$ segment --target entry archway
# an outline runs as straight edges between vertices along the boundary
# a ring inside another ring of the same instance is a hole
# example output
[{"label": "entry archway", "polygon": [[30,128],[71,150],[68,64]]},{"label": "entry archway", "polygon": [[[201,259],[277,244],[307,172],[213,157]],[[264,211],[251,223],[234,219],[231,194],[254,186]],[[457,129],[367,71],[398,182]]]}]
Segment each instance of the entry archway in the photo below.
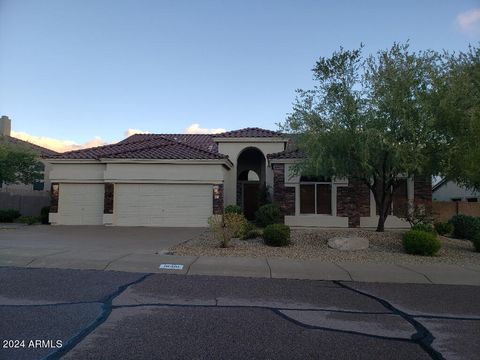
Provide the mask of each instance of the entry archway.
[{"label": "entry archway", "polygon": [[242,208],[243,212],[247,219],[253,220],[255,212],[258,208],[259,204],[259,193],[261,186],[265,184],[266,172],[266,160],[264,154],[258,148],[252,147],[248,147],[240,153],[237,159],[237,204]]}]

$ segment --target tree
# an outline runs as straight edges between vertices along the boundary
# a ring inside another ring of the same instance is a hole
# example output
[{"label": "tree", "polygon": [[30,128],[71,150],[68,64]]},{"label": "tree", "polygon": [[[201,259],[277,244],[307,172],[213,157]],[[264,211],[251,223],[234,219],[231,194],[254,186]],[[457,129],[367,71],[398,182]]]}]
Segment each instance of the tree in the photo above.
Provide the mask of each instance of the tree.
[{"label": "tree", "polygon": [[445,53],[442,71],[435,82],[436,94],[434,105],[436,112],[436,126],[438,130],[440,139],[438,153],[443,155],[439,162],[441,163],[440,174],[445,177],[469,188],[480,190],[480,66],[480,48],[469,47],[468,52],[450,55]]},{"label": "tree", "polygon": [[9,184],[16,183],[31,184],[42,179],[42,163],[37,160],[37,155],[27,148],[16,145],[12,145],[0,139],[0,183],[5,183]]},{"label": "tree", "polygon": [[437,144],[434,128],[435,120],[431,97],[434,80],[438,77],[439,57],[436,53],[429,51],[415,53],[409,51],[409,44],[394,44],[391,48],[366,57],[362,57],[362,48],[351,51],[341,49],[328,58],[320,57],[313,70],[316,86],[311,90],[297,90],[297,97],[293,109],[282,126],[283,130],[291,134],[294,144],[307,155],[294,169],[299,173],[354,179],[366,185],[372,191],[379,214],[377,231],[383,231],[385,221],[391,208],[393,194],[399,185],[401,176],[430,175],[436,171],[432,156]]}]

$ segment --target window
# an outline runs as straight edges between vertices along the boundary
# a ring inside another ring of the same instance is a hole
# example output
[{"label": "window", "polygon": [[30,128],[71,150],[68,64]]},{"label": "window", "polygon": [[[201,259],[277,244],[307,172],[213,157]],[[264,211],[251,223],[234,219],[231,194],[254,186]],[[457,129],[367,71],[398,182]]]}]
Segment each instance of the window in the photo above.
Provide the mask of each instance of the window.
[{"label": "window", "polygon": [[319,214],[332,215],[332,186],[330,182],[322,181],[309,181],[312,180],[327,180],[323,178],[315,178],[302,176],[300,186],[300,214]]},{"label": "window", "polygon": [[451,201],[456,202],[460,202],[461,200],[461,198],[452,198]]},{"label": "window", "polygon": [[43,191],[44,189],[44,182],[42,181],[35,181],[33,184],[33,190],[39,191]]},{"label": "window", "polygon": [[470,202],[478,202],[478,198],[467,198],[467,201]]},{"label": "window", "polygon": [[[42,181],[35,181],[33,184],[33,190],[39,191],[43,191],[44,189],[44,182]],[[38,169],[37,169],[42,175],[43,177],[45,169],[45,165],[44,164],[39,162],[38,165]]]}]

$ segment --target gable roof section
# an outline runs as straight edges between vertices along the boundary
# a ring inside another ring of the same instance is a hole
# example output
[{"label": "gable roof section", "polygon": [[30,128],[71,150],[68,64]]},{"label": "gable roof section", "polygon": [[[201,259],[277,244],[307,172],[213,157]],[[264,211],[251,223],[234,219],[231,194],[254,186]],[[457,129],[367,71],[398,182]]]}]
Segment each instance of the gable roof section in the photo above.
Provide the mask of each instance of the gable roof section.
[{"label": "gable roof section", "polygon": [[441,180],[432,187],[432,192],[434,192],[440,188],[447,183],[447,180],[448,179],[444,178]]},{"label": "gable roof section", "polygon": [[55,159],[95,160],[104,159],[160,159],[164,160],[168,159],[177,160],[204,160],[227,159],[227,156],[184,143],[159,135],[144,137],[146,136],[135,136],[135,135],[118,143],[114,144],[73,151],[67,152],[50,158]]},{"label": "gable roof section", "polygon": [[1,136],[0,135],[0,139],[5,141],[10,144],[20,146],[26,147],[28,148],[43,158],[54,156],[60,154],[56,152],[47,148],[42,147],[26,141],[11,136],[5,135]]},{"label": "gable roof section", "polygon": [[283,137],[283,135],[279,132],[260,128],[256,127],[250,127],[252,128],[247,128],[236,130],[226,132],[213,135],[216,138],[264,138]]}]

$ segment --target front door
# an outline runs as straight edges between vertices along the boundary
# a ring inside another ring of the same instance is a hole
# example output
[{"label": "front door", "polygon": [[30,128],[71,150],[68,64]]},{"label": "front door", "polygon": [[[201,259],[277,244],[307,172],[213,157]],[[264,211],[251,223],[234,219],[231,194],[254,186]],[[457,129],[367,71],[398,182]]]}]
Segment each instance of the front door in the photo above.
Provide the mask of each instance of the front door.
[{"label": "front door", "polygon": [[249,220],[255,220],[255,213],[258,208],[258,199],[259,183],[243,183],[243,209],[245,217]]}]

